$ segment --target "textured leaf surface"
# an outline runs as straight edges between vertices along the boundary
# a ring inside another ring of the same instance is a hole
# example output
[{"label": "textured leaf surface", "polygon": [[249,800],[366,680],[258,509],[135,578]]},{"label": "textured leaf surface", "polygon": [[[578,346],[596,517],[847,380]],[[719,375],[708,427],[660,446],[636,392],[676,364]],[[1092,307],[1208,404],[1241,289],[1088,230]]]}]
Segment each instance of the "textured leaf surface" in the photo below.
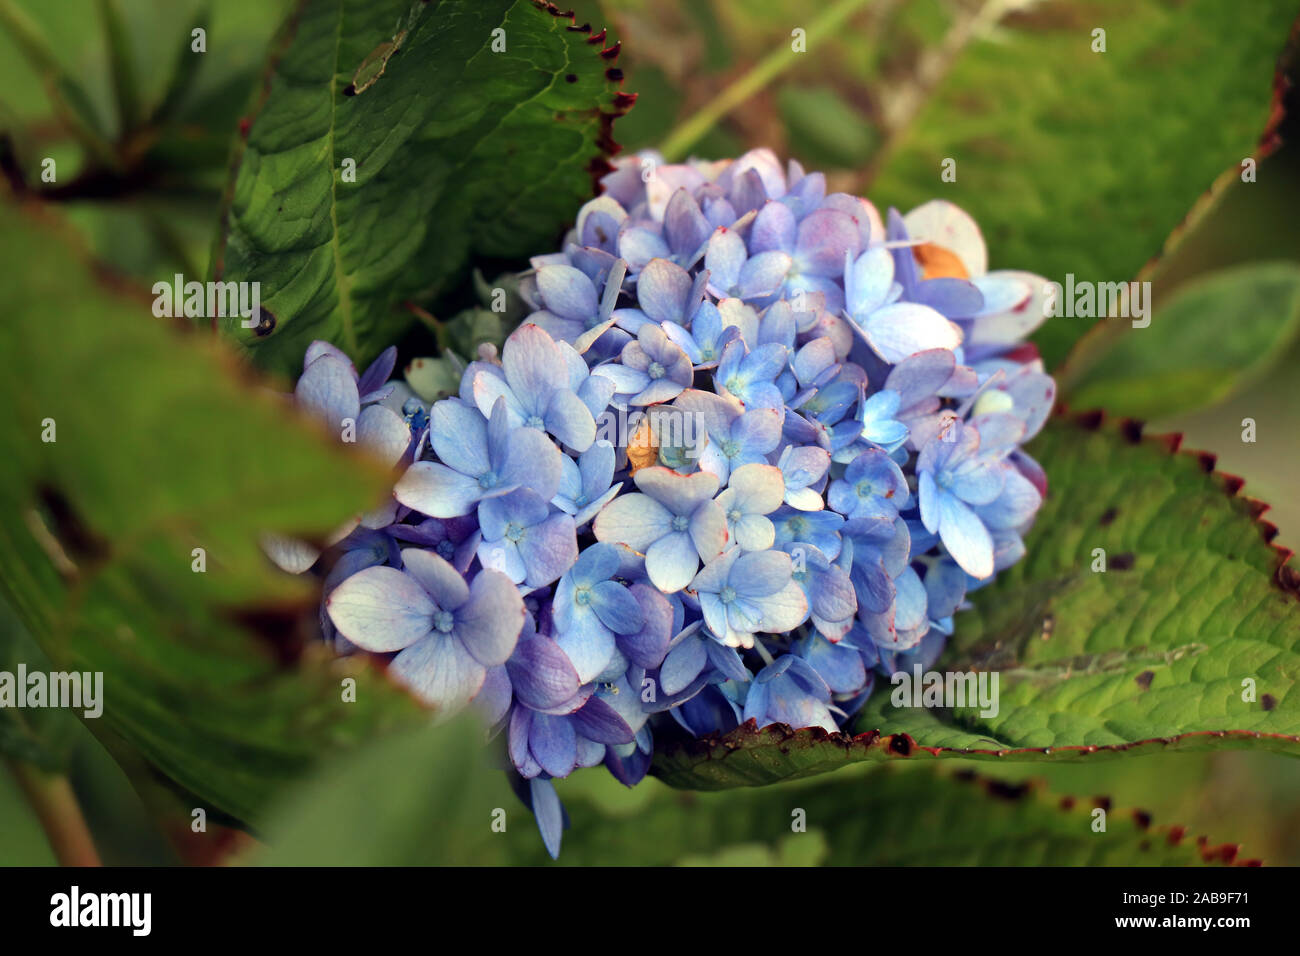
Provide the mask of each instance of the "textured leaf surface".
[{"label": "textured leaf surface", "polygon": [[[1213,456],[1175,453],[1177,438],[1141,438],[1139,426],[1087,417],[1054,419],[1030,448],[1051,476],[1049,494],[1027,543],[1028,556],[973,596],[974,610],[958,614],[954,636],[936,671],[986,670],[999,672],[999,713],[985,718],[970,706],[949,711],[891,706],[889,683],[879,683],[851,737],[810,730],[741,728],[720,740],[699,740],[662,749],[655,772],[674,786],[708,789],[753,785],[823,772],[851,762],[926,755],[1026,759],[1090,759],[1094,756],[1178,749],[1259,748],[1300,755],[1300,700],[1294,687],[1300,671],[1300,629],[1296,573],[1285,563],[1291,554],[1269,544],[1277,529],[1257,519],[1266,506],[1238,494],[1242,481],[1213,472]],[[1097,548],[1105,551],[1106,571],[1094,571]]]},{"label": "textured leaf surface", "polygon": [[[1172,4],[1143,0],[1099,0],[1087,4],[1053,0],[1006,19],[994,36],[972,42],[890,156],[870,192],[875,201],[906,209],[939,195],[965,207],[983,227],[994,268],[1028,269],[1062,283],[1067,272],[1082,281],[1117,282],[1133,278],[1219,173],[1251,155],[1268,119],[1274,66],[1297,10],[1288,0],[1260,0],[1246,18],[1236,6],[1211,0]],[[1050,367],[1056,365],[1094,320],[1055,317],[1034,335]],[[956,160],[956,182],[940,182],[941,162]],[[1093,30],[1106,30],[1106,52],[1092,52]]]},{"label": "textured leaf surface", "polygon": [[[602,38],[573,28],[571,20],[528,0],[446,0],[433,4],[396,0],[303,0],[288,26],[234,174],[229,205],[212,262],[220,278],[261,282],[261,304],[275,316],[273,329],[244,330],[236,319],[223,322],[264,367],[295,372],[311,339],[329,339],[363,363],[391,344],[413,317],[397,306],[409,297],[430,298],[469,278],[470,257],[521,258],[553,246],[581,202],[593,194],[593,173],[603,171],[610,121],[627,104],[605,72],[616,49],[601,53]],[[355,162],[355,182],[344,181],[346,160]]]},{"label": "textured leaf surface", "polygon": [[[0,292],[9,316],[0,328],[0,362],[7,413],[0,427],[8,459],[0,474],[0,590],[57,669],[104,672],[104,716],[86,723],[98,735],[125,741],[204,806],[248,822],[257,821],[269,798],[325,754],[419,713],[408,697],[364,670],[358,674],[357,703],[342,703],[339,672],[315,655],[296,660],[303,614],[316,615],[314,589],[273,569],[256,544],[262,530],[321,537],[384,494],[389,477],[301,424],[256,381],[241,377],[216,342],[175,333],[151,315],[150,302],[110,296],[44,224],[5,206],[0,211]],[[204,548],[207,571],[193,572],[194,548]],[[48,419],[55,425],[55,442],[41,441]]]},{"label": "textured leaf surface", "polygon": [[1213,274],[1183,288],[1153,314],[1149,327],[1138,328],[1117,319],[1089,336],[1071,356],[1067,377],[1060,383],[1063,401],[1078,409],[1103,407],[1113,413],[1148,419],[1187,411],[1217,402],[1261,377],[1285,355],[1300,333],[1300,265],[1276,262],[1240,266]]},{"label": "textured leaf surface", "polygon": [[[559,862],[568,865],[774,865],[932,865],[969,866],[1122,865],[1179,866],[1238,861],[1237,846],[1202,847],[1179,827],[1155,826],[1143,811],[1113,808],[1106,798],[1075,799],[1050,795],[1038,782],[1011,784],[923,767],[884,767],[867,774],[838,775],[802,785],[720,793],[664,794],[625,817],[611,816],[582,801],[567,801],[572,821]],[[1092,831],[1093,807],[1108,809],[1106,833]],[[802,816],[807,832],[792,833],[792,824]]]}]

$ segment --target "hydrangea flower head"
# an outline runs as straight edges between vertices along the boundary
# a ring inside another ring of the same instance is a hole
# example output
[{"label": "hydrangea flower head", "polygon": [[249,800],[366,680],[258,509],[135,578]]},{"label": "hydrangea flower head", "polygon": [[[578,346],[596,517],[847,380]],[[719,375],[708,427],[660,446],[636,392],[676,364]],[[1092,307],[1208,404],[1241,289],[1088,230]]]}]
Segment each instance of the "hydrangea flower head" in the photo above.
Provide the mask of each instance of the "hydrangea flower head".
[{"label": "hydrangea flower head", "polygon": [[867,199],[827,192],[825,177],[756,149],[733,161],[669,165],[652,156],[629,158],[604,179],[605,193],[582,207],[559,252],[536,256],[518,286],[531,311],[497,354],[490,348],[466,365],[458,393],[426,405],[389,377],[391,354],[359,377],[337,348],[314,344],[296,394],[298,404],[333,429],[351,415],[383,459],[404,468],[390,507],[341,540],[322,615],[338,648],[390,655],[393,674],[443,713],[471,704],[488,720],[553,856],[566,822],[552,780],[600,763],[629,786],[650,770],[657,735],[725,733],[744,721],[848,731],[880,675],[937,659],[969,593],[1017,560],[1046,489],[1045,475],[1021,447],[1043,426],[1055,389],[1025,338],[1040,318],[1030,306],[1042,280],[1023,272],[990,272],[983,238],[972,218],[945,200],[882,216]]}]

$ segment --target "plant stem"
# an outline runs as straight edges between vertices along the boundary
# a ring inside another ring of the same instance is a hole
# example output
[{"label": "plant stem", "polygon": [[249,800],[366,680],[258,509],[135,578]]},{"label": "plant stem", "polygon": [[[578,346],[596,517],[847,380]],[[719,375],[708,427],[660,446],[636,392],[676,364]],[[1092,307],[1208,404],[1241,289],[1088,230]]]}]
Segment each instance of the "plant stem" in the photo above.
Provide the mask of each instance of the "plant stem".
[{"label": "plant stem", "polygon": [[7,763],[25,797],[36,813],[46,833],[55,856],[63,866],[101,866],[99,857],[75,794],[67,777],[61,774],[52,774],[41,770],[30,764],[11,759]]},{"label": "plant stem", "polygon": [[[789,66],[799,54],[795,52],[792,43],[778,48],[759,61],[753,68],[727,86],[712,100],[676,127],[663,142],[660,151],[667,161],[674,162],[684,157],[695,144],[714,127],[718,121],[759,91]],[[871,0],[839,0],[812,21],[806,29],[805,42],[810,45],[836,29],[852,14],[867,4]]]},{"label": "plant stem", "polygon": [[76,139],[105,167],[116,170],[122,165],[116,150],[100,128],[97,115],[84,90],[61,66],[48,40],[33,20],[11,0],[0,0],[0,24],[44,83],[56,113]]}]

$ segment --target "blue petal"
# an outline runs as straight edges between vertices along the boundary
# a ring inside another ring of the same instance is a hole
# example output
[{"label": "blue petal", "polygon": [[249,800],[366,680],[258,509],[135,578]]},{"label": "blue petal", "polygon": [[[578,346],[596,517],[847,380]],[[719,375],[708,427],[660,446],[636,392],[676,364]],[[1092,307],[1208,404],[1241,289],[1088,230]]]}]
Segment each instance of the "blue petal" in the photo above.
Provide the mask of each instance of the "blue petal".
[{"label": "blue petal", "polygon": [[555,641],[546,637],[538,636],[521,641],[506,666],[518,699],[528,707],[543,710],[551,710],[574,697],[582,683],[570,659]]},{"label": "blue petal", "polygon": [[539,269],[536,275],[538,291],[550,311],[564,318],[585,319],[596,314],[598,306],[596,290],[590,279],[578,269],[564,265],[547,265]]},{"label": "blue petal", "polygon": [[590,605],[605,626],[617,634],[632,634],[640,630],[644,623],[641,607],[628,589],[619,583],[607,580],[596,584],[592,589],[590,595]]},{"label": "blue petal", "polygon": [[524,623],[525,612],[522,599],[517,590],[506,576],[490,569],[482,569],[470,584],[468,600],[455,611],[455,635],[481,664],[488,666],[503,664],[511,656]]},{"label": "blue petal", "polygon": [[326,609],[335,626],[351,642],[369,651],[383,653],[405,648],[421,640],[429,634],[431,617],[436,608],[429,596],[416,580],[403,572],[387,567],[371,567],[359,572],[341,583],[326,599]]},{"label": "blue petal", "polygon": [[464,707],[480,690],[486,677],[486,669],[467,652],[460,642],[447,635],[434,635],[400,652],[389,665],[388,672],[395,680],[407,686],[419,697],[444,713],[452,713]]}]

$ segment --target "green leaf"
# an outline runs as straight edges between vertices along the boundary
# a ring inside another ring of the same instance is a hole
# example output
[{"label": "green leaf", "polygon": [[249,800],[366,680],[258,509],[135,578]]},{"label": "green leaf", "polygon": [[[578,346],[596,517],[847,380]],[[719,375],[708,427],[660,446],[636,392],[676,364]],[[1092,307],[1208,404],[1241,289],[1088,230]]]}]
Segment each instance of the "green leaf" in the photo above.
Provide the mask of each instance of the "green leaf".
[{"label": "green leaf", "polygon": [[[201,806],[255,825],[272,795],[310,769],[320,756],[364,740],[377,729],[420,717],[417,705],[360,662],[332,663],[327,652],[298,654],[318,609],[318,589],[274,570],[256,543],[264,530],[319,539],[386,494],[392,477],[298,420],[286,404],[237,367],[217,341],[175,331],[151,314],[150,298],[111,296],[46,225],[7,206],[0,208],[0,292],[9,316],[0,329],[0,375],[7,412],[0,427],[8,460],[0,473],[0,595],[11,604],[56,669],[104,672],[104,714],[85,723],[108,745],[123,739]],[[345,703],[340,688],[344,676],[357,678],[356,703]],[[195,572],[196,548],[202,548],[207,570]]]},{"label": "green leaf", "polygon": [[[1156,252],[1193,203],[1223,171],[1251,155],[1269,117],[1274,65],[1297,13],[1289,0],[1259,0],[1245,18],[1235,6],[1214,0],[1194,0],[1174,5],[1145,0],[1100,0],[1084,9],[1069,0],[1052,0],[1005,19],[995,33],[974,40],[954,64],[934,96],[889,154],[870,192],[875,201],[905,210],[939,195],[967,209],[982,226],[996,268],[1026,269],[1062,283],[1069,272],[1079,281],[1114,282],[1131,280]],[[1047,321],[1033,337],[1051,368],[1090,324],[1087,320],[1059,318]],[[941,162],[956,159],[956,182],[940,182]],[[1092,53],[1093,29],[1106,30],[1106,52]]]},{"label": "green leaf", "polygon": [[[71,755],[77,731],[76,720],[70,711],[56,708],[23,708],[0,706],[0,755],[33,764],[48,772],[64,771]],[[10,674],[16,681],[20,666],[25,666],[27,673],[48,673],[50,669],[48,659],[27,633],[6,602],[0,600],[0,672]]]},{"label": "green leaf", "polygon": [[512,793],[505,773],[486,764],[482,728],[467,717],[446,724],[415,729],[378,740],[357,753],[335,761],[283,801],[266,829],[265,850],[248,855],[247,862],[270,866],[407,865],[504,863],[541,847],[541,838],[529,811]]},{"label": "green leaf", "polygon": [[[1138,865],[1189,865],[1236,861],[1238,848],[1232,844],[1202,848],[1179,827],[1155,826],[1144,812],[1110,807],[1106,798],[1079,800],[1051,796],[1038,782],[1013,784],[925,767],[880,767],[867,774],[841,774],[801,785],[701,794],[663,793],[634,813],[616,816],[599,810],[588,801],[565,799],[573,826],[566,832],[559,862],[568,865],[947,865],[951,866]],[[1094,809],[1097,804],[1107,809],[1105,833],[1093,831]],[[793,832],[796,822],[805,824],[807,832]]]},{"label": "green leaf", "polygon": [[853,168],[863,165],[877,144],[878,134],[871,121],[830,86],[807,87],[783,85],[777,94],[778,108],[800,161],[817,166],[823,165]]},{"label": "green leaf", "polygon": [[130,36],[122,12],[119,0],[97,0],[97,5],[107,42],[113,87],[118,111],[118,129],[124,135],[134,130],[140,118],[141,111],[136,74],[136,65]]},{"label": "green leaf", "polygon": [[184,30],[177,45],[174,65],[163,95],[154,110],[150,122],[158,124],[165,123],[174,117],[193,89],[204,57],[193,50],[193,30],[202,29],[206,37],[210,27],[211,15],[209,4],[205,0]]},{"label": "green leaf", "polygon": [[[224,324],[263,367],[295,372],[311,339],[329,339],[362,364],[394,341],[413,317],[398,306],[407,299],[430,300],[468,279],[473,258],[518,259],[552,247],[593,188],[593,173],[605,167],[610,122],[623,109],[596,38],[572,28],[571,21],[525,0],[450,0],[428,5],[402,0],[304,0],[290,23],[267,80],[268,93],[247,134],[212,263],[219,278],[261,282],[261,302],[277,319],[273,333],[261,337],[228,318]],[[342,165],[355,161],[355,183],[343,180]]]},{"label": "green leaf", "polygon": [[[565,865],[809,866],[816,865],[1187,865],[1236,860],[1237,846],[1201,847],[1179,827],[1155,826],[1144,811],[1112,809],[1108,799],[1075,800],[1050,797],[1039,782],[1008,783],[919,767],[890,767],[799,784],[724,793],[680,794],[652,780],[614,797],[596,797],[607,778],[598,767],[557,783],[572,825],[565,832],[558,862]],[[386,737],[359,752],[341,757],[282,801],[265,831],[265,847],[247,854],[241,862],[271,866],[509,864],[538,865],[550,863],[530,811],[510,790],[504,773],[486,763],[480,727],[464,719]],[[1093,831],[1094,805],[1107,808],[1106,832]]]},{"label": "green leaf", "polygon": [[86,89],[66,68],[38,23],[14,0],[0,0],[0,27],[36,74],[55,112],[73,135],[99,162],[111,167],[118,161],[100,115]]},{"label": "green leaf", "polygon": [[[750,786],[819,773],[853,762],[924,756],[1038,760],[1069,760],[1176,749],[1258,748],[1300,756],[1300,614],[1296,613],[1300,577],[1286,563],[1291,554],[1269,544],[1277,529],[1258,520],[1266,505],[1239,495],[1240,478],[1213,473],[1213,456],[1176,453],[1177,437],[1142,438],[1135,423],[1106,424],[1094,416],[1052,420],[1029,449],[1049,474],[1049,493],[1026,543],[1027,555],[990,585],[971,594],[975,609],[957,614],[954,635],[935,671],[992,671],[999,675],[998,714],[986,717],[970,705],[949,711],[892,706],[890,684],[882,679],[857,722],[858,736],[774,727],[759,731],[743,726],[725,737],[665,745],[656,755],[655,773],[673,786],[704,789]],[[1097,571],[1098,548],[1105,552],[1105,572]]]},{"label": "green leaf", "polygon": [[1198,408],[1221,400],[1260,378],[1282,358],[1300,333],[1300,264],[1276,262],[1244,265],[1217,272],[1180,288],[1167,304],[1155,310],[1149,327],[1140,328],[1123,319],[1109,320],[1082,341],[1074,351],[1059,384],[1062,400],[1075,409],[1103,407],[1114,413],[1148,419]]}]

